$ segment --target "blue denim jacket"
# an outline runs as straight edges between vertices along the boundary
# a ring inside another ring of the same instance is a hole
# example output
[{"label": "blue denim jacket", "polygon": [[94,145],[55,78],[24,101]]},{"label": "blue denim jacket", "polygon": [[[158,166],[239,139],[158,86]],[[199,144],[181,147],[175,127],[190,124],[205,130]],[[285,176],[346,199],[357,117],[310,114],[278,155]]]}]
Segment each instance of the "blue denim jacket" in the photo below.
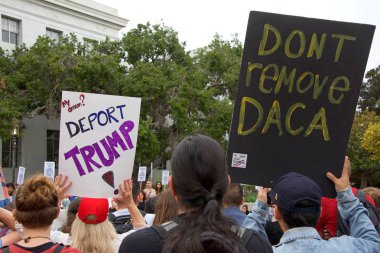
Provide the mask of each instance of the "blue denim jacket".
[{"label": "blue denim jacket", "polygon": [[[301,227],[291,229],[285,232],[279,243],[273,247],[274,252],[278,253],[287,252],[295,253],[302,252],[320,252],[347,253],[351,252],[360,253],[380,253],[380,239],[373,225],[368,217],[367,210],[362,206],[357,198],[353,194],[350,188],[346,190],[338,193],[337,198],[342,213],[342,217],[348,220],[351,228],[351,236],[346,236],[336,237],[326,240],[321,239],[316,229],[311,227]],[[266,235],[264,230],[265,220],[265,216],[268,209],[267,204],[260,201],[256,201],[252,213],[248,215],[242,226],[251,229],[263,235]]]}]

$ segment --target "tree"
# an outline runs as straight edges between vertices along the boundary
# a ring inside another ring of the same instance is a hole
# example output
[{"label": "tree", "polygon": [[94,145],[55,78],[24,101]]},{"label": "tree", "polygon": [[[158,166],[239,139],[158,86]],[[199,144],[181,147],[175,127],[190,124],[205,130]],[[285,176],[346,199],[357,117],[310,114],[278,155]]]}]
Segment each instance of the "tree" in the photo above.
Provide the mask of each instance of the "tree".
[{"label": "tree", "polygon": [[15,65],[10,55],[5,53],[0,47],[0,138],[5,139],[10,138],[10,133],[15,124],[17,124],[19,119],[22,115],[25,110],[25,104],[23,100],[22,96],[18,96],[18,88],[15,84],[11,78],[9,78],[9,74],[14,70]]},{"label": "tree", "polygon": [[354,177],[360,177],[360,187],[366,187],[367,183],[367,178],[375,172],[380,170],[379,163],[375,161],[371,158],[372,154],[365,149],[362,144],[364,135],[368,127],[371,123],[375,123],[379,121],[379,117],[376,116],[374,112],[363,112],[361,113],[356,113],[353,124],[349,141],[348,146],[347,153],[350,159],[352,169],[352,173]]},{"label": "tree", "polygon": [[371,69],[371,70],[367,72],[365,77],[367,81],[363,83],[362,87],[360,92],[359,107],[362,111],[368,110],[369,111],[373,111],[378,115],[380,115],[380,66],[376,67],[378,68]]},{"label": "tree", "polygon": [[207,46],[199,49],[195,51],[195,59],[200,69],[208,78],[207,84],[207,88],[213,88],[217,89],[219,95],[222,95],[232,100],[235,98],[240,70],[241,59],[243,50],[241,42],[240,42],[235,34],[231,41],[223,40],[222,37],[216,34],[211,43]]},{"label": "tree", "polygon": [[372,154],[371,157],[376,162],[380,163],[380,122],[376,122],[378,123],[370,123],[367,129],[365,130],[362,141],[362,145],[365,150]]}]

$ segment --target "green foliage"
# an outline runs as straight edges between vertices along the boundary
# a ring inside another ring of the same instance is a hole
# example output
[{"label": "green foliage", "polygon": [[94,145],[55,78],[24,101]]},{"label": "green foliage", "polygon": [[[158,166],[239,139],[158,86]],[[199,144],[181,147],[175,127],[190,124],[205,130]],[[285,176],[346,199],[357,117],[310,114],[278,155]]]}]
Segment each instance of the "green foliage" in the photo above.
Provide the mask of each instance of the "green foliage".
[{"label": "green foliage", "polygon": [[197,50],[195,58],[201,71],[208,77],[208,83],[207,87],[212,87],[217,89],[219,95],[225,96],[231,99],[234,99],[236,91],[239,75],[240,66],[243,49],[241,42],[238,39],[236,34],[231,41],[226,41],[222,39],[222,37],[216,34],[214,37],[212,42],[207,46]]},{"label": "green foliage", "polygon": [[364,135],[368,127],[371,123],[375,123],[379,121],[379,117],[376,116],[374,112],[364,112],[362,113],[357,113],[355,116],[352,128],[348,146],[347,152],[350,159],[352,169],[358,173],[364,172],[371,169],[375,168],[378,164],[371,158],[372,154],[365,149],[362,144]]},{"label": "green foliage", "polygon": [[365,150],[372,154],[371,156],[372,160],[376,161],[376,162],[380,163],[380,122],[376,122],[378,123],[370,123],[367,129],[365,130],[362,141],[362,145]]},{"label": "green foliage", "polygon": [[256,190],[254,185],[252,185],[242,184],[244,198],[244,202],[252,202],[252,203],[256,201],[257,194],[257,190]]},{"label": "green foliage", "polygon": [[136,157],[136,164],[146,164],[158,158],[162,163],[169,158],[174,147],[183,137],[191,133],[200,132],[212,136],[226,147],[229,128],[232,112],[232,102],[237,84],[242,47],[235,36],[232,41],[225,41],[217,34],[209,45],[190,54],[179,40],[177,32],[163,24],[152,25],[148,23],[138,25],[117,42],[107,39],[103,41],[80,41],[73,35],[65,36],[58,40],[52,40],[46,37],[39,37],[33,46],[29,48],[23,45],[19,46],[9,55],[0,48],[0,136],[7,138],[14,122],[26,115],[31,116],[43,114],[50,118],[59,117],[62,90],[141,97],[142,101]]},{"label": "green foliage", "polygon": [[363,83],[362,87],[360,92],[359,107],[362,111],[368,110],[369,111],[373,111],[377,114],[375,115],[380,115],[380,65],[376,68],[372,69],[366,73],[366,77],[367,81]]}]

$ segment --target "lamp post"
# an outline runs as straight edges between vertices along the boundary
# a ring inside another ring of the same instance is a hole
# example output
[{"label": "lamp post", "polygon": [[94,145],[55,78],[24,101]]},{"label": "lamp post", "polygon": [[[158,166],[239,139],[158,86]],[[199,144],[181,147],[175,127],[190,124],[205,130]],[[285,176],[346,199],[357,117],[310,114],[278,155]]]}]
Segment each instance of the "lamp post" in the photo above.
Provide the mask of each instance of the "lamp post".
[{"label": "lamp post", "polygon": [[18,126],[15,124],[12,130],[11,135],[11,146],[12,164],[12,182],[15,183],[16,164],[17,149],[18,135]]}]

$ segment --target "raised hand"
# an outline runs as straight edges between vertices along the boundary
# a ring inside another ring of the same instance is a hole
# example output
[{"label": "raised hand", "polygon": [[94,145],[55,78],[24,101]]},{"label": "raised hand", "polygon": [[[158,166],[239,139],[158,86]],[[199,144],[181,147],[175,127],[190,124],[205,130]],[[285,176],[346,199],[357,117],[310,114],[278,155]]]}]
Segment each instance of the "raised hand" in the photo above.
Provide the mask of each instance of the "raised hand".
[{"label": "raised hand", "polygon": [[341,192],[349,188],[350,186],[350,182],[349,178],[350,174],[350,163],[348,158],[346,155],[342,171],[341,176],[339,179],[334,176],[331,172],[329,172],[325,175],[335,184],[335,188],[337,192]]}]

